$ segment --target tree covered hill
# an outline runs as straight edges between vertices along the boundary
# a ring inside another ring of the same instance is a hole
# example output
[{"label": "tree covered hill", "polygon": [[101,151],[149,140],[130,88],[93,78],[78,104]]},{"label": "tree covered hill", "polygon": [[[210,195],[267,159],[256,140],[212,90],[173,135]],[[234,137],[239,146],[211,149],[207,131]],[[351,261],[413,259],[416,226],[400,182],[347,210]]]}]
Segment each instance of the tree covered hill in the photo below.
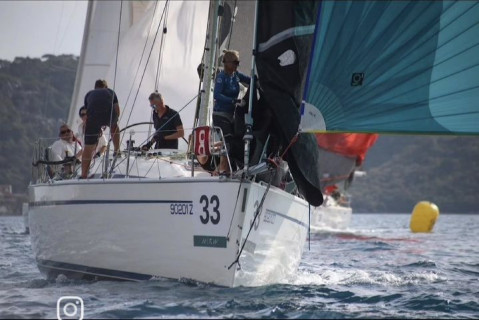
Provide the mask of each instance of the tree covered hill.
[{"label": "tree covered hill", "polygon": [[356,178],[350,190],[352,197],[353,212],[411,212],[416,203],[423,200],[435,203],[439,207],[440,212],[455,213],[479,213],[479,198],[476,194],[479,190],[479,136],[413,136],[407,135],[401,136],[381,135],[374,146],[369,151],[364,167],[367,172],[365,177]]},{"label": "tree covered hill", "polygon": [[[418,201],[427,200],[436,203],[442,212],[479,212],[479,197],[475,195],[479,188],[479,137],[459,136],[403,136],[381,135],[366,157],[364,168],[367,172],[366,177],[356,178],[351,188],[353,212],[410,212]],[[79,58],[71,55],[45,55],[41,59],[17,58],[12,62],[0,60],[0,133],[2,137],[0,160],[0,184],[11,184],[15,193],[25,193],[30,180],[33,145],[38,138],[57,138],[59,125],[67,119]]]},{"label": "tree covered hill", "polygon": [[45,55],[41,58],[16,58],[13,62],[0,60],[0,134],[2,138],[2,146],[0,156],[0,184],[11,184],[15,193],[25,193],[31,176],[31,169],[33,145],[38,138],[54,138],[58,136],[59,125],[67,119],[78,62],[78,57],[71,55]]}]

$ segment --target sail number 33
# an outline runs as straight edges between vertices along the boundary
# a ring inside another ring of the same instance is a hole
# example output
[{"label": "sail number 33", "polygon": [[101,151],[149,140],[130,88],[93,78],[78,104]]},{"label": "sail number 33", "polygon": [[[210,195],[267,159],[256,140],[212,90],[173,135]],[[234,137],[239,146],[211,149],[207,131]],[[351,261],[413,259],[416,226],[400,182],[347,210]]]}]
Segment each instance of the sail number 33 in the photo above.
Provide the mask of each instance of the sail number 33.
[{"label": "sail number 33", "polygon": [[206,224],[210,222],[214,224],[218,224],[220,220],[220,213],[219,209],[220,203],[218,196],[216,195],[210,196],[212,197],[208,199],[207,195],[202,195],[200,199],[200,203],[202,206],[203,212],[200,216],[200,219],[203,224]]}]

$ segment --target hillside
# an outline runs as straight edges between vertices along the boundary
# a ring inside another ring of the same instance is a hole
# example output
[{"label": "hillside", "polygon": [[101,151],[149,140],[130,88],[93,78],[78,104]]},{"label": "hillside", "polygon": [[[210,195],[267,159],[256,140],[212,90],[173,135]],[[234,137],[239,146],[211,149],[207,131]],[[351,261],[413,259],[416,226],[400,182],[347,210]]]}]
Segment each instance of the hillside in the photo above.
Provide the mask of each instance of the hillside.
[{"label": "hillside", "polygon": [[[402,136],[382,135],[369,152],[364,165],[367,176],[355,179],[351,188],[353,212],[410,212],[418,201],[428,200],[437,204],[442,212],[479,213],[479,200],[475,193],[479,188],[479,137],[459,136]],[[12,62],[0,60],[0,130],[4,152],[0,156],[0,185],[13,185],[13,193],[25,193],[31,176],[31,159],[33,143],[40,137],[56,138],[60,124],[66,120],[73,88],[78,58],[70,55],[53,56],[45,55],[41,59],[17,58]]]},{"label": "hillside", "polygon": [[7,184],[12,185],[14,193],[25,193],[31,176],[31,165],[33,145],[36,140],[41,137],[57,138],[59,125],[66,120],[68,113],[79,58],[71,55],[63,55],[59,56],[45,55],[41,59],[17,58],[12,62],[0,60],[0,134],[2,138],[2,152],[0,156],[0,185]]},{"label": "hillside", "polygon": [[367,172],[367,176],[355,179],[351,190],[353,211],[358,212],[411,212],[414,206],[418,201],[425,200],[435,203],[439,208],[441,212],[458,213],[479,213],[479,200],[476,193],[479,188],[479,136],[399,136],[381,135],[374,146],[369,151],[364,167]]}]

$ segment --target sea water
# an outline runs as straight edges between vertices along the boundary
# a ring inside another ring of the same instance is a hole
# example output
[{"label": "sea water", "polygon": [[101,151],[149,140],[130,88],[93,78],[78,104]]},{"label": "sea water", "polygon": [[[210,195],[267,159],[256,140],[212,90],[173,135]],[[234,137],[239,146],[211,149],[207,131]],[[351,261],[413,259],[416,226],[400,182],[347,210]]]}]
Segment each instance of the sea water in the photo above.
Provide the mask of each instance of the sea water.
[{"label": "sea water", "polygon": [[85,319],[90,318],[470,318],[479,318],[479,215],[441,214],[432,233],[411,233],[409,229],[410,214],[354,214],[350,228],[344,231],[331,230],[311,235],[306,245],[299,269],[292,277],[279,284],[257,287],[224,288],[199,283],[161,279],[139,282],[99,281],[74,281],[61,276],[49,282],[38,272],[32,252],[30,237],[24,233],[23,219],[19,217],[0,217],[0,318],[57,318],[57,304],[62,297],[71,297],[60,301],[60,317],[78,319],[80,315],[80,304],[76,297],[81,299]]}]

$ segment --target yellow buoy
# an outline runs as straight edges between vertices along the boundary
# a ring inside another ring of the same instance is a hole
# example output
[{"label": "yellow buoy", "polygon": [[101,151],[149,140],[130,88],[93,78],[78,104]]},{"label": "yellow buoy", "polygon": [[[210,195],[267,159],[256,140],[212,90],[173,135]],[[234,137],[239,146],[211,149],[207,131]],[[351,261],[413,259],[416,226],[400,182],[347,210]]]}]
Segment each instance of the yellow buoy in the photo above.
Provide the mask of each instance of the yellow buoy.
[{"label": "yellow buoy", "polygon": [[410,224],[410,228],[412,232],[431,232],[439,215],[439,208],[434,204],[430,202],[426,201],[422,201],[417,203],[414,208],[411,217]]}]

